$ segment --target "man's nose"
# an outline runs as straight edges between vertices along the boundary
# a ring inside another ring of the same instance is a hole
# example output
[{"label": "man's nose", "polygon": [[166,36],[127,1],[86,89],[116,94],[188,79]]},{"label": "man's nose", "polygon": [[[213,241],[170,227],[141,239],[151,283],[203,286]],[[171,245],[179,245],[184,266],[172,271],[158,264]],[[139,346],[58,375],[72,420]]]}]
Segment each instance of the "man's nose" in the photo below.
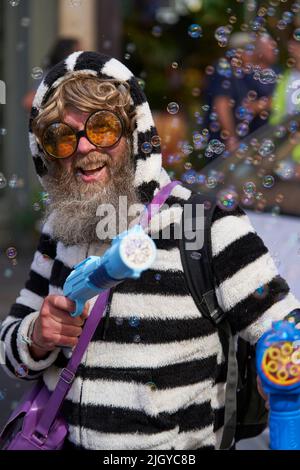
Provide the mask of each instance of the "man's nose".
[{"label": "man's nose", "polygon": [[87,153],[96,148],[96,146],[89,141],[85,136],[81,136],[79,139],[77,151],[78,152],[82,154],[83,154]]}]

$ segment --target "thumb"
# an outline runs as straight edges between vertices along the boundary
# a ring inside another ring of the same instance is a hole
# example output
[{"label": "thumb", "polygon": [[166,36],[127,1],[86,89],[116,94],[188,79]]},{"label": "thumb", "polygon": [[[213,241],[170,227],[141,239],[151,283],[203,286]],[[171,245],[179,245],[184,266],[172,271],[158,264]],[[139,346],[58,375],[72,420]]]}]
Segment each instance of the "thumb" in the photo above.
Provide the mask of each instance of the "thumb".
[{"label": "thumb", "polygon": [[83,310],[81,315],[80,315],[83,320],[84,320],[88,317],[89,309],[90,305],[89,302],[86,302]]}]

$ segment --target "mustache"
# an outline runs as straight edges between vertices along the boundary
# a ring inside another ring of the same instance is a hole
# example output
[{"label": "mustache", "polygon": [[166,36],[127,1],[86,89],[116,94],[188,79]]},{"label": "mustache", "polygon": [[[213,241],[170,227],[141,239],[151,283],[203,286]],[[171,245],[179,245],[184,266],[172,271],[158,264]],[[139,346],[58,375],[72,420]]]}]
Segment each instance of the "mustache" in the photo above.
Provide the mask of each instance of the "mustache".
[{"label": "mustache", "polygon": [[80,157],[80,156],[75,158],[72,166],[74,170],[78,170],[80,167],[84,167],[91,164],[96,165],[102,166],[105,164],[109,166],[111,165],[111,158],[108,154],[104,153],[92,152],[87,155]]}]

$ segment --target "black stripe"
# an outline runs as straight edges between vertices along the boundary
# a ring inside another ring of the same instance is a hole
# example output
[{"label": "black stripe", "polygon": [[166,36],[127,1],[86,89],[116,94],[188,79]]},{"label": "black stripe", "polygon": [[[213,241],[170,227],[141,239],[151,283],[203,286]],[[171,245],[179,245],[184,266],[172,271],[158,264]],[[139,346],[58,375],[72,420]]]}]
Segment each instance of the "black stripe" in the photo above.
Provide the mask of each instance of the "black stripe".
[{"label": "black stripe", "polygon": [[175,271],[167,270],[169,271],[152,270],[150,269],[143,272],[138,280],[128,279],[117,286],[114,291],[123,294],[154,294],[178,296],[190,296],[190,292],[186,285],[183,272],[179,271]]},{"label": "black stripe", "polygon": [[186,408],[180,410],[175,414],[176,418],[180,425],[180,432],[188,432],[193,430],[202,429],[209,425],[213,424],[214,419],[211,406],[211,401],[200,404],[193,404]]},{"label": "black stripe", "polygon": [[36,173],[37,171],[38,176],[42,177],[47,174],[48,171],[47,168],[43,162],[42,158],[38,156],[34,156],[33,158],[33,162],[35,167]]},{"label": "black stripe", "polygon": [[134,76],[128,80],[128,83],[130,87],[130,93],[133,100],[134,104],[135,107],[146,102],[147,102],[146,96],[145,95],[142,89],[139,85],[137,80]]},{"label": "black stripe", "polygon": [[18,303],[14,303],[11,308],[9,314],[9,315],[13,316],[17,318],[23,318],[29,314],[35,311],[36,310],[32,308]]},{"label": "black stripe", "polygon": [[225,280],[231,277],[243,268],[257,260],[268,252],[266,247],[260,237],[258,237],[256,233],[249,233],[236,240],[226,247],[223,251],[213,258],[213,267],[217,280],[217,284],[220,285]]},{"label": "black stripe", "polygon": [[[136,160],[145,160],[149,157],[149,153],[147,153],[143,152],[142,148],[143,144],[147,142],[151,144],[152,137],[157,136],[157,131],[155,127],[151,126],[150,130],[149,130],[142,132],[138,132],[138,154]],[[153,146],[152,145],[151,154],[157,154],[161,153],[161,149],[160,146],[155,147]]]},{"label": "black stripe", "polygon": [[225,407],[220,407],[222,408],[214,409],[215,420],[214,421],[214,432],[218,431],[223,426],[224,426],[225,411]]},{"label": "black stripe", "polygon": [[[273,278],[272,281],[264,286],[266,290],[266,296],[249,295],[247,298],[240,302],[233,308],[227,312],[228,318],[232,327],[234,334],[244,329],[259,318],[264,312],[277,302],[283,299],[289,293],[289,287],[285,280],[278,275]],[[290,312],[286,312],[287,315]]]},{"label": "black stripe", "polygon": [[140,196],[140,199],[141,203],[145,204],[151,202],[153,198],[153,194],[155,190],[155,189],[159,187],[159,183],[153,180],[147,183],[143,183],[139,186],[138,186],[137,190]]},{"label": "black stripe", "polygon": [[[56,80],[63,76],[67,73],[67,70],[66,65],[64,60],[59,61],[54,67],[52,67],[46,75],[44,79],[44,85],[51,87]],[[45,102],[45,98],[44,96],[42,103],[43,105]],[[50,90],[48,90],[47,93],[48,94]]]},{"label": "black stripe", "polygon": [[222,383],[226,383],[227,377],[227,369],[228,363],[227,361],[217,365],[216,372],[216,378],[215,383],[218,384]]},{"label": "black stripe", "polygon": [[[213,417],[210,402],[206,402],[200,405],[193,405],[187,408],[172,414],[164,412],[160,413],[156,416],[151,416],[142,411],[134,410],[123,408],[89,405],[83,404],[80,408],[80,412],[81,426],[101,432],[106,433],[118,433],[116,434],[129,433],[156,434],[173,429],[180,423],[180,431],[188,431],[196,429],[201,429],[213,423]],[[77,405],[66,399],[62,411],[63,415],[67,418],[69,424],[78,425],[79,421],[79,410]]]},{"label": "black stripe", "polygon": [[[11,338],[11,344],[10,344],[12,352],[14,358],[17,363],[22,364],[22,361],[19,355],[19,353],[17,347],[17,337],[21,323],[21,321],[16,327],[13,332]],[[31,378],[36,377],[37,371],[33,371],[30,369],[28,369],[28,375],[24,377],[26,380],[30,380]],[[46,359],[50,354],[50,352],[42,359],[42,360]],[[12,372],[15,373],[15,368],[12,368]]]},{"label": "black stripe", "polygon": [[42,233],[40,237],[37,249],[39,252],[50,257],[51,259],[55,259],[56,255],[57,244],[56,241],[52,240],[50,235],[45,233]]},{"label": "black stripe", "polygon": [[32,270],[30,270],[29,277],[25,284],[25,288],[34,293],[42,297],[46,297],[48,295],[49,291],[49,283],[48,279],[45,278],[39,274]]},{"label": "black stripe", "polygon": [[[130,344],[134,343],[134,338],[138,335],[142,344],[164,344],[172,342],[190,340],[194,339],[200,341],[203,336],[207,336],[215,332],[215,328],[210,320],[202,318],[183,320],[149,320],[141,319],[137,327],[130,326],[129,321],[124,321],[121,327],[116,324],[115,319],[110,318],[108,327],[105,336],[105,341],[121,344],[123,343]],[[97,330],[92,340],[97,341],[102,340],[102,336],[98,335]]]},{"label": "black stripe", "polygon": [[238,206],[233,210],[229,211],[225,211],[223,210],[218,206],[217,205],[213,213],[212,222],[214,222],[224,217],[229,216],[236,216],[238,217],[246,215],[242,208],[239,206]]},{"label": "black stripe", "polygon": [[59,260],[55,259],[52,269],[49,283],[54,286],[57,287],[63,288],[66,279],[70,273],[71,273],[72,269],[66,266]]},{"label": "black stripe", "polygon": [[74,71],[83,70],[92,70],[97,72],[101,72],[101,70],[106,63],[111,59],[110,57],[106,55],[101,53],[88,51],[89,52],[84,52],[78,56],[74,67]]},{"label": "black stripe", "polygon": [[148,384],[153,383],[158,390],[162,390],[168,388],[182,387],[199,383],[214,376],[217,364],[217,358],[215,354],[206,358],[202,359],[154,368],[114,368],[92,367],[87,367],[80,364],[77,374],[80,378],[92,380],[107,380],[119,382],[132,382],[140,384]]},{"label": "black stripe", "polygon": [[19,320],[17,320],[10,323],[10,324],[4,327],[2,327],[0,331],[1,333],[0,338],[1,336],[1,341],[4,342],[6,337],[9,332],[11,327],[14,325],[15,325],[21,321]]}]

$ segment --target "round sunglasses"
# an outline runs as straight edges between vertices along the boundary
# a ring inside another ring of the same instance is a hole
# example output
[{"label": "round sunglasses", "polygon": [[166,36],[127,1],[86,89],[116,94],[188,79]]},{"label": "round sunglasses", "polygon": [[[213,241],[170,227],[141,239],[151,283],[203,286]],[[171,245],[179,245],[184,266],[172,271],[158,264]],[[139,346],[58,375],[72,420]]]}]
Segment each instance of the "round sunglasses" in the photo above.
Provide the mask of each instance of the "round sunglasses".
[{"label": "round sunglasses", "polygon": [[55,159],[59,159],[68,158],[75,154],[81,137],[86,137],[90,143],[97,147],[104,148],[112,147],[118,143],[124,133],[124,124],[122,120],[115,112],[106,110],[99,110],[92,113],[86,120],[84,130],[76,131],[68,124],[61,122],[55,122],[50,124],[43,133],[42,138],[42,146],[47,155]]}]

